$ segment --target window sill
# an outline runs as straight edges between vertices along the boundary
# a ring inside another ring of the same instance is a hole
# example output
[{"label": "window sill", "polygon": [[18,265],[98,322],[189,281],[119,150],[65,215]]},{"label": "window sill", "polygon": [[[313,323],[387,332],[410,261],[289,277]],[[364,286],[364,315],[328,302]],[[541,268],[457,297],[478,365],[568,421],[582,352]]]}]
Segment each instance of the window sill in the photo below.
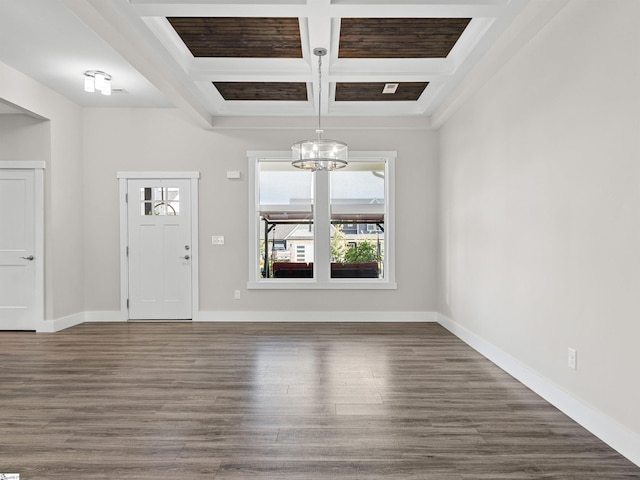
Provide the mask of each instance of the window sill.
[{"label": "window sill", "polygon": [[334,279],[328,282],[321,283],[311,279],[297,279],[296,281],[275,279],[271,279],[263,281],[247,282],[247,289],[252,290],[397,290],[397,283],[384,280],[372,279],[368,281],[361,279],[357,281],[342,279]]}]

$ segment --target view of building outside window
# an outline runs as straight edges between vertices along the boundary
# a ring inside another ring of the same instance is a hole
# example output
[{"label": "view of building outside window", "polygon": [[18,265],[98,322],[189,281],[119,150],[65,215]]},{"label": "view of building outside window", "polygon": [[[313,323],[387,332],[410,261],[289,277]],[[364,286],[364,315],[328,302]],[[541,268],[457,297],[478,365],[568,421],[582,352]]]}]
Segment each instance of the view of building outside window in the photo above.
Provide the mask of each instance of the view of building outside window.
[{"label": "view of building outside window", "polygon": [[312,278],[314,257],[313,198],[313,173],[292,167],[291,162],[273,161],[259,161],[258,166],[258,208],[260,228],[259,229],[259,278]]},{"label": "view of building outside window", "polygon": [[384,231],[385,211],[385,162],[352,162],[345,168],[331,172],[330,182],[331,240],[331,278],[384,278],[383,268],[385,237]]}]

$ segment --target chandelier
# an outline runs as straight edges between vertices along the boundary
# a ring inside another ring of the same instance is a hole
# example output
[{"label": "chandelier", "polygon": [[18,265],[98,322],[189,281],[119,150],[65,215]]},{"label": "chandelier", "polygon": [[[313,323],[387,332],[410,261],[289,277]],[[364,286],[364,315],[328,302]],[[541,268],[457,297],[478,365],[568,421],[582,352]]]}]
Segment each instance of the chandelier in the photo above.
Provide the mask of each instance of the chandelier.
[{"label": "chandelier", "polygon": [[348,164],[347,159],[348,148],[346,144],[339,141],[324,139],[322,137],[323,131],[321,127],[321,114],[322,104],[321,97],[322,89],[321,85],[322,81],[321,72],[322,60],[322,56],[326,55],[327,50],[323,48],[317,48],[313,50],[314,55],[318,56],[318,74],[319,78],[318,87],[318,127],[316,131],[317,138],[313,139],[298,141],[292,147],[293,158],[292,165],[297,168],[315,171],[322,170],[329,171],[345,167]]}]

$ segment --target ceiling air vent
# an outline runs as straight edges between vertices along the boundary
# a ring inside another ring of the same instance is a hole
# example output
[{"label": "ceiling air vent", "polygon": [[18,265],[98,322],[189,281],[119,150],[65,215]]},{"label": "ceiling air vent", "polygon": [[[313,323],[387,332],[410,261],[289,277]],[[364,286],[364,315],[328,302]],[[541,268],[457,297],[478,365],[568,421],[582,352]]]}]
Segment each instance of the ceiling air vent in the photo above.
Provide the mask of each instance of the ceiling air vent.
[{"label": "ceiling air vent", "polygon": [[399,85],[399,83],[386,83],[383,89],[382,93],[385,94],[395,94],[397,89]]}]

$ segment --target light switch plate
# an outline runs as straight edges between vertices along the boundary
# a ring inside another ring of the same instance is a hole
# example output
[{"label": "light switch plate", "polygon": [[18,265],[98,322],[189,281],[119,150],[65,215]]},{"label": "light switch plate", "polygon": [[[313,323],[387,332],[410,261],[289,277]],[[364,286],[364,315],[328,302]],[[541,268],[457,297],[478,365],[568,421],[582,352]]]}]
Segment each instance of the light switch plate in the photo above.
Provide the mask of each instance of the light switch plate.
[{"label": "light switch plate", "polygon": [[568,367],[574,370],[578,369],[577,368],[577,352],[576,350],[572,348],[568,348]]},{"label": "light switch plate", "polygon": [[212,236],[212,245],[224,245],[225,239],[224,241],[224,236]]}]

